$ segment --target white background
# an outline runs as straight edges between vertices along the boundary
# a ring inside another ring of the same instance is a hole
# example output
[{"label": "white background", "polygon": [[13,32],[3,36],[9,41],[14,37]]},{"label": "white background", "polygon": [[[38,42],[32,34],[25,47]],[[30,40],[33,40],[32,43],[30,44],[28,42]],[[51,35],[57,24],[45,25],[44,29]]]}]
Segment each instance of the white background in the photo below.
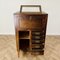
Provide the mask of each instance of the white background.
[{"label": "white background", "polygon": [[13,13],[20,10],[20,5],[26,4],[30,5],[29,4],[33,5],[31,4],[36,5],[37,5],[37,4],[42,6],[42,10],[48,13],[48,18],[47,31],[47,35],[60,35],[60,0],[0,0],[0,34],[15,34],[14,23],[14,18]]}]

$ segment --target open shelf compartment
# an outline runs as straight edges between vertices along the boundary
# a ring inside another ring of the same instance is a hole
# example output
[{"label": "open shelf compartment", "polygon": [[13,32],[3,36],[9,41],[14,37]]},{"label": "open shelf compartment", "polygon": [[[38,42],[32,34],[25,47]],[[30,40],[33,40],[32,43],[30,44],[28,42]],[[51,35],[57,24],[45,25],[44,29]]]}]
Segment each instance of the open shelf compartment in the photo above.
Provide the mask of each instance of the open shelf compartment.
[{"label": "open shelf compartment", "polygon": [[19,31],[19,39],[30,39],[29,35],[29,31]]},{"label": "open shelf compartment", "polygon": [[23,51],[24,52],[30,51],[29,50],[29,39],[20,39],[19,42],[19,49]]}]

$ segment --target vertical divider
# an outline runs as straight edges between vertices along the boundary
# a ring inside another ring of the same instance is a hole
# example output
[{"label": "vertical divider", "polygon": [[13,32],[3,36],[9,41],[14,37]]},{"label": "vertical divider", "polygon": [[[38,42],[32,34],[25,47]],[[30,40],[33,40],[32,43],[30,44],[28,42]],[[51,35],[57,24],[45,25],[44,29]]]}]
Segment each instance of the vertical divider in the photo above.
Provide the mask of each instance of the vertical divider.
[{"label": "vertical divider", "polygon": [[20,32],[16,31],[16,42],[17,48],[18,58],[19,56],[19,33]]},{"label": "vertical divider", "polygon": [[31,39],[32,41],[31,36],[31,30],[28,32],[30,32],[29,36],[30,34],[30,54],[31,52],[31,47],[32,49],[31,43],[32,45],[31,41],[32,43]]},{"label": "vertical divider", "polygon": [[19,30],[18,32],[18,58],[19,56]]}]

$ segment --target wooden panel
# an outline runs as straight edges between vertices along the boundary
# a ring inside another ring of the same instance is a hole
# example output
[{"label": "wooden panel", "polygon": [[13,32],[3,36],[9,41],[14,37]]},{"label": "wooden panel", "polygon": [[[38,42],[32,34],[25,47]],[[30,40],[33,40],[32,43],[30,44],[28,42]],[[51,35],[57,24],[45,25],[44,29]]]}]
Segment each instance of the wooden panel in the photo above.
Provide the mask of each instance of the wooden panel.
[{"label": "wooden panel", "polygon": [[[19,26],[20,26],[20,28],[29,28],[29,29],[40,28],[41,29],[41,19],[39,17],[37,17],[38,19],[35,19],[36,18],[36,16],[35,17],[34,16],[22,16],[19,21],[20,24]],[[38,20],[39,19],[39,20]]]},{"label": "wooden panel", "polygon": [[47,20],[48,15],[43,15],[42,24],[42,29],[46,30]]},{"label": "wooden panel", "polygon": [[[44,51],[43,48],[44,48],[44,44],[45,44],[45,36],[46,36],[46,25],[47,25],[47,17],[48,15],[47,14],[38,14],[38,13],[37,14],[32,14],[32,13],[31,14],[30,13],[27,14],[27,13],[19,13],[19,14],[15,14],[15,29],[16,29],[16,31],[18,33],[18,35],[16,34],[17,50],[18,50],[18,53],[19,53],[19,49],[18,48],[20,47],[20,49],[24,50],[27,49],[28,51],[31,51],[31,53],[35,55],[35,54],[44,54]],[[29,33],[27,34],[23,32],[23,33],[18,31],[26,31],[29,30]],[[26,43],[27,45],[25,46],[25,45],[22,45]],[[29,44],[27,44],[27,43],[29,43]],[[18,46],[19,44],[20,46]],[[29,45],[28,47],[27,45]],[[23,48],[23,46],[25,47]],[[26,41],[29,41],[29,42]],[[19,36],[17,37],[17,36]],[[21,47],[22,46],[22,48]],[[28,36],[29,35],[29,36]],[[28,40],[27,40],[28,39]],[[21,41],[20,40],[21,40]],[[23,41],[22,41],[23,40]],[[20,42],[20,43],[19,43]],[[20,44],[21,44],[21,45]],[[43,44],[43,45],[42,45]],[[28,48],[28,49],[27,48]],[[19,55],[19,54],[18,55]]]},{"label": "wooden panel", "polygon": [[14,23],[16,30],[19,28],[19,20],[20,16],[18,15],[14,15],[14,20],[15,18]]}]

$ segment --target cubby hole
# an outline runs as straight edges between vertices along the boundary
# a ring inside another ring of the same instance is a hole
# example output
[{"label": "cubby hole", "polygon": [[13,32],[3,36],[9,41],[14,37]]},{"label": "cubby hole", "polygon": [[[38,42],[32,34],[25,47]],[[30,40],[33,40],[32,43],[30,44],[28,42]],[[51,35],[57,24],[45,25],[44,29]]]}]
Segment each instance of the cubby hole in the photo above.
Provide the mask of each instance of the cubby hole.
[{"label": "cubby hole", "polygon": [[19,31],[19,39],[29,39],[29,31]]},{"label": "cubby hole", "polygon": [[19,49],[23,51],[24,52],[30,51],[29,50],[29,39],[20,39],[19,42]]}]

